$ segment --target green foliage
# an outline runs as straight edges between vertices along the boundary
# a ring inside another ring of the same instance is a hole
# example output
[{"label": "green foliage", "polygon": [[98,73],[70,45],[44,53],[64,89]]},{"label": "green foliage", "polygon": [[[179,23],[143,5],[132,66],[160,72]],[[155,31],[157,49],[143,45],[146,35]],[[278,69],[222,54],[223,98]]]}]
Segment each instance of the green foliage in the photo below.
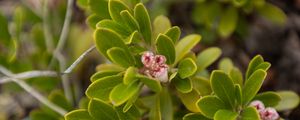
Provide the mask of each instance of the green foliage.
[{"label": "green foliage", "polygon": [[175,59],[175,47],[171,39],[167,36],[163,34],[159,34],[156,40],[156,45],[157,49],[156,47],[158,53],[165,56],[167,60],[166,62],[167,64],[171,64],[174,63]]},{"label": "green foliage", "polygon": [[178,66],[178,72],[180,77],[184,79],[185,78],[192,76],[197,70],[197,66],[195,62],[194,63],[193,59],[189,58],[186,58],[180,62]]},{"label": "green foliage", "polygon": [[198,67],[198,71],[202,71],[203,70],[213,63],[214,62],[220,57],[221,53],[222,53],[220,49],[216,47],[210,47],[212,48],[208,48],[200,53],[197,57],[197,61],[196,62]]},{"label": "green foliage", "polygon": [[300,99],[298,95],[294,92],[290,91],[279,91],[276,93],[280,96],[281,100],[275,108],[276,109],[280,111],[283,111],[296,108],[299,104]]}]

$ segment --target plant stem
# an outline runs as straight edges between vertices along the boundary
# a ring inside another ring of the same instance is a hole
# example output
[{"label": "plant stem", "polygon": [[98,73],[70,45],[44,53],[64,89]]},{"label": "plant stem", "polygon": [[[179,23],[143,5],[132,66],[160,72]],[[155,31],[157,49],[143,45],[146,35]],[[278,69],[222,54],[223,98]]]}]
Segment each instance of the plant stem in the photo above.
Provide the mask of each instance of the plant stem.
[{"label": "plant stem", "polygon": [[[29,71],[25,72],[17,74],[14,75],[14,78],[19,79],[25,79],[39,77],[56,77],[58,76],[57,72],[51,71]],[[0,84],[11,82],[10,77],[2,77],[4,78],[0,78]]]},{"label": "plant stem", "polygon": [[45,36],[45,40],[46,44],[47,52],[51,53],[53,51],[54,47],[53,38],[50,32],[49,20],[48,7],[48,0],[44,0],[43,3],[43,12],[42,16],[43,20],[43,31]]}]

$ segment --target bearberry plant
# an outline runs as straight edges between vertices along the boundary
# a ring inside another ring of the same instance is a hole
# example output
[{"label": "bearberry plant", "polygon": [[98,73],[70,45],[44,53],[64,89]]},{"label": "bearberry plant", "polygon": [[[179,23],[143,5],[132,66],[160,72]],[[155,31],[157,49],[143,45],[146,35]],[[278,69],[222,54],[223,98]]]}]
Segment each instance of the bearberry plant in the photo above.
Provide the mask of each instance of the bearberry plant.
[{"label": "bearberry plant", "polygon": [[[104,18],[99,21],[94,19],[97,24],[92,24],[90,17],[88,20],[94,29],[94,38],[97,49],[108,61],[98,66],[97,71],[91,78],[91,83],[85,93],[88,99],[87,106],[70,112],[64,116],[66,120],[80,120],[84,119],[93,120],[127,120],[136,119],[167,120],[178,119],[181,117],[186,120],[197,119],[236,120],[234,119],[253,120],[274,120],[279,119],[278,112],[274,109],[281,99],[279,95],[274,92],[265,92],[257,94],[266,76],[266,72],[270,65],[267,61],[266,63],[261,56],[257,56],[252,59],[247,70],[244,80],[240,71],[232,65],[230,59],[223,59],[220,63],[220,70],[214,70],[211,74],[206,68],[219,58],[221,54],[221,49],[214,47],[208,48],[197,55],[191,49],[200,42],[201,36],[196,34],[192,34],[181,37],[181,32],[179,27],[171,25],[167,17],[163,16],[156,17],[152,23],[147,10],[143,4],[133,0],[111,0],[105,1],[108,12]],[[95,15],[100,16],[102,12],[98,11],[94,9]]]}]

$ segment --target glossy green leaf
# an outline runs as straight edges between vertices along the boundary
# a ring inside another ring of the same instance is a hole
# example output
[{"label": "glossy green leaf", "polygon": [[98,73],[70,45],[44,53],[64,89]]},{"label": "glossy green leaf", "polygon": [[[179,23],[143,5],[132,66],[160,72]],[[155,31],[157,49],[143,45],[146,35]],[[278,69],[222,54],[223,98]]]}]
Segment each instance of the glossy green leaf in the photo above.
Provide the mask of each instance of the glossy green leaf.
[{"label": "glossy green leaf", "polygon": [[129,67],[126,71],[124,75],[123,82],[125,85],[126,85],[136,80],[137,78],[136,77],[137,71],[138,73],[137,68],[133,67]]},{"label": "glossy green leaf", "polygon": [[115,71],[110,70],[106,71],[100,71],[92,75],[90,79],[91,81],[92,82],[93,82],[102,78],[109,76],[115,75],[121,72],[119,71]]},{"label": "glossy green leaf", "polygon": [[218,70],[214,71],[213,70],[211,77],[210,82],[211,80],[211,86],[213,91],[225,104],[229,104],[232,108],[234,104],[235,93],[234,90],[235,92],[234,84],[230,77],[225,73],[221,71],[216,71]]},{"label": "glossy green leaf", "polygon": [[124,71],[127,70],[122,67],[118,65],[114,64],[101,64],[96,67],[96,71]]},{"label": "glossy green leaf", "polygon": [[181,31],[179,27],[178,26],[174,26],[174,27],[168,29],[165,33],[165,35],[167,35],[170,39],[171,37],[171,41],[172,40],[174,44],[176,44],[180,37],[181,33]]},{"label": "glossy green leaf", "polygon": [[121,37],[115,32],[111,30],[102,28],[98,28],[95,32],[94,34],[94,38],[96,42],[97,49],[99,50],[101,54],[108,58],[107,51],[109,49],[113,47],[118,47],[123,48],[127,53],[128,49]]},{"label": "glossy green leaf", "polygon": [[271,66],[272,65],[268,62],[264,62],[255,67],[255,70],[261,69],[265,71],[267,71]]},{"label": "glossy green leaf", "polygon": [[229,37],[234,31],[235,30],[238,19],[238,12],[236,8],[234,7],[228,7],[224,12],[221,17],[220,22],[218,28],[218,33],[223,37]]},{"label": "glossy green leaf", "polygon": [[213,119],[215,115],[216,112],[221,109],[225,109],[227,108],[225,104],[217,97],[213,96],[205,96],[201,98],[197,101],[197,104],[201,112],[205,116],[211,119]]},{"label": "glossy green leaf", "polygon": [[236,104],[240,106],[241,104],[242,106],[242,89],[240,85],[239,84],[235,84],[235,96]]},{"label": "glossy green leaf", "polygon": [[144,40],[147,44],[151,44],[152,42],[151,43],[152,37],[152,30],[150,18],[147,10],[143,4],[141,3],[140,3],[136,5],[134,9],[134,16],[138,23],[140,27],[140,31],[143,36]]},{"label": "glossy green leaf", "polygon": [[[134,107],[134,104],[138,98],[139,96],[139,92],[137,92],[130,98],[128,99],[130,100],[128,100],[123,108],[123,112],[127,112],[133,105]],[[140,89],[142,88],[141,86]],[[139,89],[138,91],[140,91]]]},{"label": "glossy green leaf", "polygon": [[137,75],[137,76],[141,81],[142,82],[147,86],[147,87],[156,92],[160,92],[162,88],[159,80],[149,78],[149,77],[141,75]]},{"label": "glossy green leaf", "polygon": [[124,38],[125,38],[131,34],[131,31],[127,28],[123,26],[123,25],[112,20],[104,19],[106,20],[102,20],[96,24],[96,25],[97,30],[99,28],[105,28],[113,31],[117,33],[123,37]]},{"label": "glossy green leaf", "polygon": [[191,79],[193,87],[201,96],[208,95],[212,93],[210,82],[210,81],[205,78],[201,77],[195,77],[191,78]]},{"label": "glossy green leaf", "polygon": [[9,33],[8,27],[8,23],[6,19],[1,13],[0,11],[0,34],[1,32],[0,36],[0,40],[2,44],[7,45],[8,45],[11,39],[11,37]]},{"label": "glossy green leaf", "polygon": [[171,74],[169,78],[169,81],[173,81],[171,80],[173,79],[177,76],[178,72],[175,72]]},{"label": "glossy green leaf", "polygon": [[89,113],[94,119],[99,120],[117,120],[119,119],[116,112],[115,111],[112,106],[100,100],[96,99],[91,99],[88,107],[88,111]]},{"label": "glossy green leaf", "polygon": [[192,92],[186,93],[177,92],[178,94],[178,96],[184,105],[189,111],[194,112],[200,112],[199,108],[198,108],[197,104],[196,104],[200,97],[200,95],[194,90],[190,91]]},{"label": "glossy green leaf", "polygon": [[243,96],[242,100],[243,98],[243,103],[244,105],[251,101],[255,96],[261,87],[264,80],[266,76],[266,72],[260,69],[258,70],[256,70],[249,78],[245,83],[243,89]]},{"label": "glossy green leaf", "polygon": [[122,10],[120,14],[122,18],[125,23],[123,23],[127,25],[127,27],[128,27],[132,30],[130,31],[134,31],[139,30],[139,26],[138,23],[128,10]]},{"label": "glossy green leaf", "polygon": [[162,15],[158,16],[154,19],[153,24],[153,32],[155,33],[153,33],[155,37],[160,34],[162,34],[166,32],[167,30],[171,28],[171,24],[170,20],[165,16]]},{"label": "glossy green leaf", "polygon": [[87,110],[83,109],[77,109],[79,110],[75,110],[68,113],[64,116],[65,120],[94,120],[89,114]]},{"label": "glossy green leaf", "polygon": [[120,120],[138,120],[139,116],[140,118],[140,113],[136,107],[135,106],[131,107],[128,111],[124,112],[123,111],[123,105],[121,106],[115,107],[115,109],[118,115],[119,119]]},{"label": "glossy green leaf", "polygon": [[287,16],[286,15],[281,9],[276,6],[273,5],[269,3],[265,3],[267,4],[264,4],[264,6],[258,8],[258,13],[265,18],[276,24],[281,24],[279,25],[285,24],[287,20]]},{"label": "glossy green leaf", "polygon": [[162,91],[161,91],[159,96],[160,100],[160,109],[162,116],[161,115],[162,120],[171,120],[175,119],[172,117],[174,116],[173,109],[174,109],[173,106],[172,101],[171,94],[167,87],[163,87]]},{"label": "glossy green leaf", "polygon": [[248,107],[246,108],[242,111],[240,117],[241,115],[241,120],[260,120],[260,117],[258,112],[255,107]]},{"label": "glossy green leaf", "polygon": [[156,41],[156,48],[158,53],[165,56],[167,60],[166,62],[167,64],[171,64],[174,63],[175,59],[175,47],[171,39],[167,36],[163,34],[159,34]]},{"label": "glossy green leaf", "polygon": [[179,91],[183,93],[187,93],[192,91],[192,84],[190,79],[188,78],[182,79],[178,76],[177,76],[170,82],[175,85],[175,88]]},{"label": "glossy green leaf", "polygon": [[256,95],[253,99],[254,100],[259,100],[263,102],[266,107],[274,107],[281,101],[281,97],[275,92],[269,91],[268,92],[264,92]]},{"label": "glossy green leaf", "polygon": [[162,116],[161,111],[160,104],[161,106],[160,99],[157,95],[155,95],[153,103],[150,108],[149,116],[149,120],[162,120],[161,117]]},{"label": "glossy green leaf", "polygon": [[110,17],[108,9],[108,1],[106,0],[88,0],[89,6],[91,10],[99,16],[101,17],[99,18],[105,19],[109,19]]},{"label": "glossy green leaf", "polygon": [[212,48],[208,48],[203,51],[199,54],[198,53],[196,64],[197,62],[198,70],[199,71],[201,71],[208,67],[210,65],[218,59],[222,53],[221,49],[216,47],[210,47]]},{"label": "glossy green leaf", "polygon": [[[130,36],[125,39],[125,43],[128,44],[140,42],[141,38],[139,32],[138,31],[134,31]],[[131,47],[135,47],[137,46],[133,46]]]},{"label": "glossy green leaf", "polygon": [[180,40],[177,44],[175,48],[176,52],[176,54],[175,65],[180,60],[188,53],[189,53],[194,46],[197,45],[198,41],[199,43],[201,39],[201,36],[196,34],[191,34],[193,35],[188,35]]},{"label": "glossy green leaf", "polygon": [[299,105],[299,101],[300,101],[299,97],[295,92],[289,91],[278,91],[277,93],[281,98],[281,100],[277,106],[275,106],[275,109],[279,111],[281,111],[290,110],[295,108]]},{"label": "glossy green leaf", "polygon": [[246,80],[251,76],[254,71],[256,71],[256,69],[255,68],[260,65],[260,64],[264,62],[263,58],[261,57],[263,56],[257,55],[253,58],[252,59],[249,64],[246,72],[246,76],[245,80]]},{"label": "glossy green leaf", "polygon": [[186,59],[181,60],[178,66],[178,71],[179,75],[182,79],[192,76],[197,70],[197,66],[193,59],[189,58],[184,58]]},{"label": "glossy green leaf", "polygon": [[236,120],[237,116],[238,118],[238,113],[228,110],[219,110],[215,113],[214,120]]},{"label": "glossy green leaf", "polygon": [[87,25],[92,28],[95,29],[96,29],[96,25],[101,19],[102,21],[102,18],[96,14],[93,14],[89,16],[88,17],[86,20]]},{"label": "glossy green leaf", "polygon": [[[234,6],[239,7],[243,6],[247,1],[248,0],[232,0]],[[262,0],[258,0],[260,1]]]},{"label": "glossy green leaf", "polygon": [[243,86],[243,76],[241,72],[238,68],[234,67],[233,70],[232,68],[229,74],[231,78],[235,84],[240,84],[238,85]]},{"label": "glossy green leaf", "polygon": [[119,23],[123,23],[128,22],[126,21],[124,22],[122,16],[120,15],[121,11],[125,10],[129,10],[128,6],[121,1],[119,0],[109,0],[108,5],[109,12],[112,19],[113,20]]},{"label": "glossy green leaf", "polygon": [[260,8],[258,7],[263,7],[265,5],[266,1],[267,0],[256,0],[258,1],[253,1],[253,3],[256,7]]},{"label": "glossy green leaf", "polygon": [[221,59],[218,66],[220,70],[222,70],[227,74],[229,74],[231,70],[232,70],[234,66],[231,60],[232,59],[226,58],[222,58],[224,59]]},{"label": "glossy green leaf", "polygon": [[34,110],[30,112],[30,119],[33,120],[56,120],[59,119],[55,116],[50,115],[52,114],[48,114],[48,113],[41,110]]},{"label": "glossy green leaf", "polygon": [[119,84],[122,83],[122,76],[116,75],[112,76],[110,76],[102,78],[96,81],[91,84],[90,84],[85,93],[89,98],[96,98],[100,99],[104,101],[108,101],[109,99],[109,94],[114,87]]},{"label": "glossy green leaf", "polygon": [[190,113],[186,114],[183,118],[183,120],[212,120],[204,116],[199,113]]},{"label": "glossy green leaf", "polygon": [[107,50],[107,54],[111,60],[113,62],[120,65],[121,66],[125,67],[134,66],[135,64],[135,60],[131,54],[127,52],[123,49],[118,47],[113,47]]},{"label": "glossy green leaf", "polygon": [[141,86],[139,82],[135,81],[132,82],[127,85],[123,84],[120,84],[113,88],[111,92],[110,93],[109,98],[112,103],[116,106],[118,106],[124,103],[134,95],[137,94],[135,93],[140,91],[138,91]]}]

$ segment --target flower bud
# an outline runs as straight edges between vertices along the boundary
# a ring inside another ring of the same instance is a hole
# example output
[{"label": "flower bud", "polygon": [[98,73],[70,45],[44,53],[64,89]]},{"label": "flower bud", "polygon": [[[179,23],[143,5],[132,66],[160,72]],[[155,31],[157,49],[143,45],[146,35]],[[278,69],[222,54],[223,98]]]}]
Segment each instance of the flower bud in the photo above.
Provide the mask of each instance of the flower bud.
[{"label": "flower bud", "polygon": [[152,52],[146,51],[148,52],[144,52],[141,58],[141,60],[143,64],[146,68],[150,68],[153,64],[155,62],[154,59],[154,54]]},{"label": "flower bud", "polygon": [[265,108],[264,104],[260,101],[258,100],[254,100],[256,101],[252,101],[249,106],[252,106],[256,108],[258,112],[260,112],[264,110]]},{"label": "flower bud", "polygon": [[279,119],[279,115],[275,109],[270,107],[267,108],[260,112],[261,119],[264,120],[278,120]]}]

